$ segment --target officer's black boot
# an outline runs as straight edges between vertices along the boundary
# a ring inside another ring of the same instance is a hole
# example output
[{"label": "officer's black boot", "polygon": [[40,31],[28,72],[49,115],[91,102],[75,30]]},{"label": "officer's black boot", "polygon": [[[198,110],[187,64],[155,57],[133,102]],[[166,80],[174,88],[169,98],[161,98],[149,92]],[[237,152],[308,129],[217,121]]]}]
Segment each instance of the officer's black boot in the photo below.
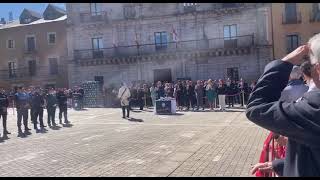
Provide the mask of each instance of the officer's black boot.
[{"label": "officer's black boot", "polygon": [[3,132],[4,136],[8,134],[12,134],[7,130],[7,120],[5,119],[3,119],[3,130],[4,128]]},{"label": "officer's black boot", "polygon": [[20,138],[25,137],[25,135],[22,131],[20,127],[18,130],[18,136],[16,137],[22,137]]}]

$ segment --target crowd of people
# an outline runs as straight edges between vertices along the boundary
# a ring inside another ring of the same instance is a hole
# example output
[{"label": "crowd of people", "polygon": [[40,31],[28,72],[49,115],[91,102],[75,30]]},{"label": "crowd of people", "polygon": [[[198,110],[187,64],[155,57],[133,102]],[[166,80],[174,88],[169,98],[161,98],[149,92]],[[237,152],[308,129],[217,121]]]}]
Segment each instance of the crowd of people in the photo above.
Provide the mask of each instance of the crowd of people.
[{"label": "crowd of people", "polygon": [[144,107],[155,106],[155,102],[162,97],[168,97],[175,98],[177,103],[177,109],[181,111],[184,110],[199,110],[200,108],[203,110],[208,107],[212,110],[216,108],[220,108],[220,110],[224,111],[226,107],[226,103],[230,107],[234,107],[234,104],[241,104],[242,107],[246,102],[251,91],[255,85],[255,81],[250,84],[250,87],[242,78],[238,81],[232,80],[229,78],[226,80],[211,80],[213,79],[205,80],[199,80],[194,82],[190,80],[179,80],[174,83],[171,83],[158,81],[157,83],[147,84],[133,84],[129,89],[131,95],[129,99],[129,107],[138,106],[142,111]]},{"label": "crowd of people", "polygon": [[[7,121],[8,109],[9,107],[16,108],[17,113],[17,117],[18,137],[25,137],[30,134],[31,129],[28,126],[29,116],[34,126],[34,130],[38,133],[47,131],[44,124],[43,119],[43,113],[45,108],[47,111],[47,125],[51,128],[57,127],[55,119],[56,109],[58,106],[59,110],[59,123],[63,125],[62,120],[64,117],[64,123],[68,125],[70,122],[67,115],[68,108],[76,106],[74,102],[78,102],[79,109],[83,109],[83,100],[84,92],[82,88],[76,87],[73,89],[60,88],[54,89],[55,88],[42,89],[39,87],[32,87],[26,88],[22,87],[18,87],[16,90],[6,91],[2,88],[0,88],[0,118],[2,118],[3,124],[3,134],[2,139],[7,139],[10,133],[7,128]],[[24,131],[21,130],[22,122],[24,127]],[[38,120],[39,124],[40,127],[38,127]]]}]

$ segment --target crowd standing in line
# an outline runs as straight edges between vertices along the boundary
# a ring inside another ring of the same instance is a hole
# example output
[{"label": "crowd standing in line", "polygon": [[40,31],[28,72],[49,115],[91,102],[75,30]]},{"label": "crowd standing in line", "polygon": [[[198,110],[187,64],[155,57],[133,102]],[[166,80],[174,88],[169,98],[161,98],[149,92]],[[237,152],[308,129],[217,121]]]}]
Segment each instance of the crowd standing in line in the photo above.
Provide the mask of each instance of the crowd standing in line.
[{"label": "crowd standing in line", "polygon": [[242,108],[246,104],[247,100],[252,88],[255,86],[255,82],[252,82],[249,87],[248,84],[241,79],[237,82],[229,78],[225,81],[220,79],[216,80],[208,79],[210,80],[198,80],[194,82],[190,80],[179,80],[174,83],[163,82],[159,81],[157,83],[147,84],[133,83],[131,87],[127,87],[130,92],[130,96],[128,99],[129,103],[128,107],[132,110],[132,107],[139,107],[140,111],[145,107],[155,106],[156,101],[162,97],[166,97],[175,98],[177,105],[177,109],[181,111],[188,111],[192,109],[193,111],[202,109],[203,110],[208,107],[212,110],[219,108],[219,110],[224,111],[226,110],[226,103],[230,109],[230,107],[234,107],[234,104],[241,104]]},{"label": "crowd standing in line", "polygon": [[[47,131],[46,127],[43,120],[43,115],[44,109],[47,109],[47,125],[51,128],[57,127],[55,120],[56,108],[59,107],[59,123],[63,125],[62,120],[63,118],[66,125],[70,124],[67,113],[69,107],[74,107],[74,97],[77,97],[79,104],[79,109],[83,108],[83,102],[84,92],[82,88],[76,87],[73,90],[64,88],[58,88],[56,89],[52,88],[43,90],[39,87],[31,87],[27,88],[23,87],[19,87],[14,91],[6,91],[2,88],[0,88],[0,118],[2,118],[3,126],[3,134],[2,139],[7,139],[10,133],[7,128],[7,121],[8,109],[9,107],[16,108],[18,135],[18,137],[25,137],[31,134],[31,130],[28,126],[28,121],[30,116],[31,122],[36,133],[43,133]],[[39,127],[37,126],[39,121]]]}]

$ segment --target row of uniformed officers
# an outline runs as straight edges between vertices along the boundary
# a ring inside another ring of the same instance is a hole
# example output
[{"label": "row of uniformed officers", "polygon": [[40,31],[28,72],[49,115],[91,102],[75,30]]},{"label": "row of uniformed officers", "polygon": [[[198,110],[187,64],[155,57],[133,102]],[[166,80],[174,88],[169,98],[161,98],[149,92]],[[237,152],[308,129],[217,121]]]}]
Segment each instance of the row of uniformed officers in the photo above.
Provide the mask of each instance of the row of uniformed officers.
[{"label": "row of uniformed officers", "polygon": [[[56,108],[59,107],[59,123],[62,124],[62,114],[64,117],[64,123],[69,124],[67,116],[67,108],[68,110],[67,101],[70,95],[69,95],[68,91],[61,89],[56,92],[52,87],[47,93],[44,93],[38,86],[30,92],[27,92],[23,87],[19,87],[13,97],[13,102],[16,108],[17,113],[17,117],[18,137],[24,137],[31,134],[28,125],[28,120],[29,108],[30,110],[31,122],[33,123],[36,133],[43,132],[47,131],[44,124],[43,119],[43,112],[46,107],[48,116],[47,123],[49,127],[56,127],[55,116]],[[10,133],[7,128],[7,118],[9,103],[9,99],[4,90],[0,88],[0,118],[2,118],[3,124],[3,139],[7,139]],[[22,121],[24,126],[24,131],[22,131]],[[38,128],[38,120],[40,125],[40,128]]]}]

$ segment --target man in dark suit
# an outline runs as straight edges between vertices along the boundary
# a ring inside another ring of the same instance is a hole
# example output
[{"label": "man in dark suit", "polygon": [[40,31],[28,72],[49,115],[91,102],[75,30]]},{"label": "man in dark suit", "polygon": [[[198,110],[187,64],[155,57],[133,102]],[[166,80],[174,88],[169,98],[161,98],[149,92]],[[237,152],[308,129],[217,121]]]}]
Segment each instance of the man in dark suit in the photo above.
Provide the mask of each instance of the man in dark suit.
[{"label": "man in dark suit", "polygon": [[286,156],[284,160],[280,159],[270,162],[256,164],[252,170],[252,174],[258,170],[266,172],[274,171],[281,176],[320,176],[320,91],[317,90],[305,93],[301,100],[297,102],[286,102],[279,100],[282,91],[287,85],[292,66],[301,64],[305,56],[309,53],[311,61],[314,70],[313,77],[317,86],[320,87],[319,79],[320,69],[320,33],[309,41],[309,46],[305,45],[299,47],[294,51],[286,56],[281,60],[277,60],[273,61],[266,66],[263,74],[258,81],[249,98],[246,114],[249,120],[260,126],[278,134],[288,137]]}]

